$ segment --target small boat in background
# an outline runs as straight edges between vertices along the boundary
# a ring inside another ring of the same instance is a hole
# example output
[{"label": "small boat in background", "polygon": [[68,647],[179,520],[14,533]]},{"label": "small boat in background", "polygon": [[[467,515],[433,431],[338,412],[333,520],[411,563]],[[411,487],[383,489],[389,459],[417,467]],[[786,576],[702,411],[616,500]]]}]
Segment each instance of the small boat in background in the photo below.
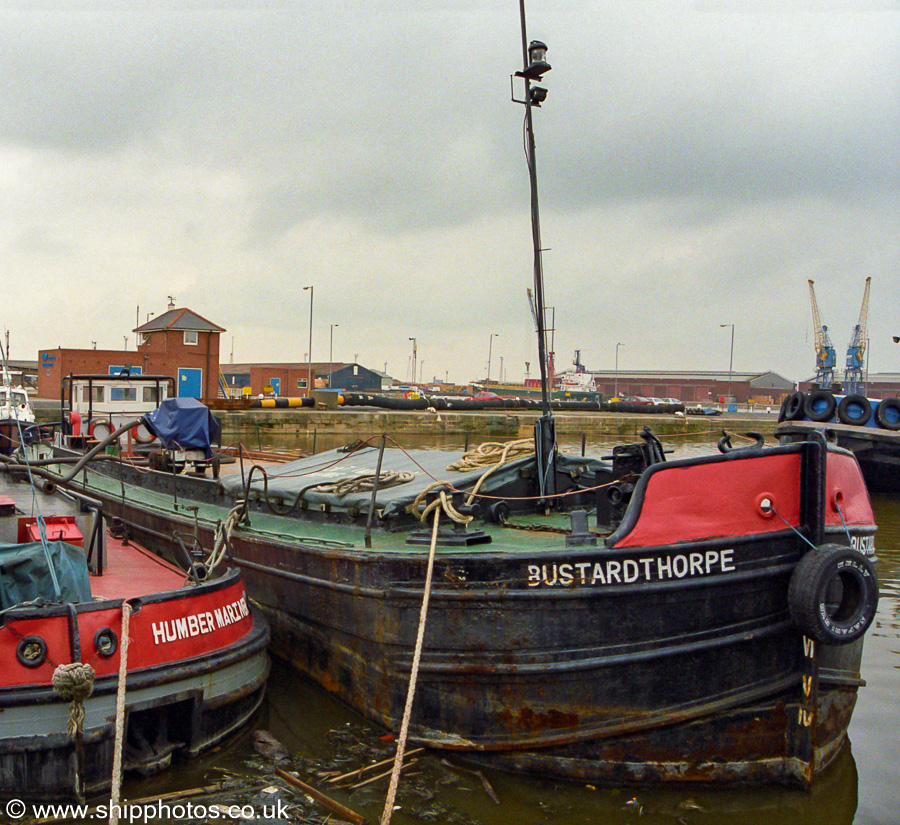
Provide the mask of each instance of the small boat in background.
[{"label": "small boat in background", "polygon": [[[126,369],[110,374],[68,374],[62,378],[60,402],[62,425],[69,444],[76,447],[83,447],[104,439],[126,422],[136,419],[158,408],[162,402],[175,396],[175,380],[172,376],[150,375]],[[159,446],[153,434],[139,423],[120,436],[116,444],[132,453],[142,452]]]},{"label": "small boat in background", "polygon": [[28,443],[33,440],[36,423],[35,414],[25,388],[21,383],[15,383],[12,375],[4,366],[2,370],[2,383],[0,383],[0,454],[9,455],[17,448],[23,439]]},{"label": "small boat in background", "polygon": [[121,656],[126,655],[127,667],[121,758],[122,769],[148,774],[167,768],[174,755],[193,757],[212,747],[246,723],[262,702],[268,670],[268,624],[248,603],[240,571],[212,558],[204,565],[189,534],[180,538],[185,570],[127,539],[96,498],[52,491],[53,484],[16,483],[19,471],[0,475],[0,731],[0,798],[59,800],[81,798],[111,789]]}]

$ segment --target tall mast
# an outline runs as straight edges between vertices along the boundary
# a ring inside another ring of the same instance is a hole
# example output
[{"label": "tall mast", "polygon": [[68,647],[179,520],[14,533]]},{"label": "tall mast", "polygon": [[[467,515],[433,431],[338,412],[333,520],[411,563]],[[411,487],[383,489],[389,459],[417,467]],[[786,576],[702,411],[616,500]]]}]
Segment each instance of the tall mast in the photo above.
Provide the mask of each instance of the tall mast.
[{"label": "tall mast", "polygon": [[545,61],[547,46],[539,41],[528,41],[527,34],[524,0],[519,0],[520,11],[523,63],[523,70],[514,74],[524,79],[525,89],[524,100],[514,100],[525,105],[526,157],[529,172],[530,190],[530,206],[533,246],[533,272],[540,372],[542,397],[542,415],[535,425],[535,442],[539,489],[542,503],[546,504],[545,496],[553,495],[556,489],[555,466],[556,449],[555,428],[551,410],[548,371],[546,339],[545,306],[536,159],[532,112],[534,107],[539,107],[546,98],[547,90],[538,86],[532,86],[532,81],[538,81],[552,67]]}]

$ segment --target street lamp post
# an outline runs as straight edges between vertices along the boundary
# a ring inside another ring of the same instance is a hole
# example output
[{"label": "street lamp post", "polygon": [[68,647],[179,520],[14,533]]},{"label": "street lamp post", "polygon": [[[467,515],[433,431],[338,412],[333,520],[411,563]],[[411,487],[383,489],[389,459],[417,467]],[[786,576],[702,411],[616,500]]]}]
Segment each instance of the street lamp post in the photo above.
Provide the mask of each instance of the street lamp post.
[{"label": "street lamp post", "polygon": [[490,375],[492,356],[492,341],[493,337],[499,337],[500,334],[492,333],[489,336],[489,353],[487,370],[486,385],[490,383]]},{"label": "street lamp post", "polygon": [[732,392],[733,368],[734,331],[736,325],[732,324],[719,324],[720,328],[731,327],[731,343],[730,352],[729,373],[728,396],[728,403],[731,404]]},{"label": "street lamp post", "polygon": [[618,399],[618,357],[619,347],[624,345],[620,342],[616,344],[615,353],[615,368],[614,391],[614,396]]},{"label": "street lamp post", "polygon": [[411,379],[410,383],[415,385],[416,381],[416,367],[417,345],[417,341],[415,337],[409,337],[408,340],[412,341],[412,350],[411,373]]},{"label": "street lamp post", "polygon": [[329,368],[328,387],[332,388],[333,360],[333,329],[340,325],[335,323],[330,325],[330,340],[329,363]]},{"label": "street lamp post", "polygon": [[303,287],[303,291],[310,290],[309,327],[309,338],[308,361],[307,397],[311,397],[312,393],[312,361],[311,357],[312,329],[314,287],[312,285]]}]

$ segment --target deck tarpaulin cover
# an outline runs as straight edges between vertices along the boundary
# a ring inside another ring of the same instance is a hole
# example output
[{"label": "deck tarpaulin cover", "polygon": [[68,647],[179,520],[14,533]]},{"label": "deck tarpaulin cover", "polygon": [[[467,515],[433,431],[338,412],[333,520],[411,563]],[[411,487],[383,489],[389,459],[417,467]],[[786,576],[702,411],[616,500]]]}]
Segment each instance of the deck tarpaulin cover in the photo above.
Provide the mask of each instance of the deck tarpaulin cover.
[{"label": "deck tarpaulin cover", "polygon": [[17,544],[0,543],[0,610],[41,598],[50,602],[90,602],[92,597],[86,559],[84,550],[60,541],[52,541],[47,544],[48,552],[60,586],[61,596],[57,595],[49,568],[47,556],[40,542]]},{"label": "deck tarpaulin cover", "polygon": [[[265,479],[260,475],[253,478],[249,493],[251,499],[268,495],[269,500],[291,508],[301,499],[311,505],[362,510],[369,507],[372,489],[342,494],[334,490],[335,486],[362,476],[375,474],[379,450],[371,447],[363,447],[349,452],[345,449],[326,451],[275,467],[267,467]],[[395,486],[379,487],[376,505],[387,519],[404,510],[421,491],[436,481],[448,481],[457,489],[469,489],[487,472],[485,467],[462,471],[450,470],[449,465],[462,457],[462,452],[418,449],[410,450],[388,448],[383,451],[382,473],[406,472],[413,476],[408,481]],[[484,493],[515,481],[523,470],[534,463],[533,455],[510,462],[498,470],[492,471],[489,479],[479,490]],[[564,470],[589,465],[594,468],[603,466],[597,460],[580,458],[559,454],[556,465]],[[228,495],[237,498],[243,496],[243,481],[240,473],[220,478],[220,483]]]},{"label": "deck tarpaulin cover", "polygon": [[143,425],[168,448],[204,450],[206,458],[210,458],[212,454],[210,446],[219,434],[219,424],[208,408],[196,399],[178,397],[164,400],[156,409],[142,417]]}]

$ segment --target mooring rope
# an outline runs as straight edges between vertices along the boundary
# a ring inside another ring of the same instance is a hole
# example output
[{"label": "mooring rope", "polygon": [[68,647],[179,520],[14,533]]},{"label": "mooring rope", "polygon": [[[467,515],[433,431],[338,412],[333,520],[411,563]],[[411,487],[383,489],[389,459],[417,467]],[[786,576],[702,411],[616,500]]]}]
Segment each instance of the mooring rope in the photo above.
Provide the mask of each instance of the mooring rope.
[{"label": "mooring rope", "polygon": [[244,506],[244,500],[239,500],[232,508],[226,517],[225,521],[218,524],[213,547],[208,556],[206,564],[208,573],[212,573],[216,567],[221,561],[229,544],[233,530],[239,524],[242,517]]},{"label": "mooring rope", "polygon": [[402,766],[412,707],[424,638],[424,634],[431,588],[441,506],[433,507],[434,519],[418,628],[407,696],[389,787],[381,820],[381,825],[389,825],[392,817],[394,802]]},{"label": "mooring rope", "polygon": [[78,732],[82,730],[85,716],[83,704],[92,694],[94,686],[95,674],[94,668],[90,664],[76,663],[58,665],[55,669],[52,678],[52,686],[55,693],[64,701],[70,702],[69,716],[66,726],[66,732],[71,739],[75,738]]},{"label": "mooring rope", "polygon": [[[467,524],[473,520],[473,515],[463,515],[453,506],[451,498],[447,494],[449,489],[452,493],[452,486],[445,482],[435,482],[420,492],[411,504],[407,508],[410,513],[416,514],[421,521],[425,521],[428,515],[432,512],[444,511],[450,519],[457,523]],[[420,512],[418,508],[432,491],[437,491],[437,497]]]},{"label": "mooring rope", "polygon": [[[373,490],[376,475],[372,473],[345,478],[334,482],[321,484],[307,488],[304,492],[312,491],[330,493],[340,497],[352,492],[361,492]],[[378,489],[383,489],[407,483],[415,478],[415,474],[407,471],[384,471],[378,477]]]},{"label": "mooring rope", "polygon": [[120,654],[116,702],[115,733],[111,789],[109,819],[110,825],[117,825],[119,812],[119,804],[122,780],[122,756],[124,741],[125,703],[127,668],[127,656],[129,644],[129,626],[132,609],[128,602],[124,601],[122,605],[122,623],[120,639]]}]

